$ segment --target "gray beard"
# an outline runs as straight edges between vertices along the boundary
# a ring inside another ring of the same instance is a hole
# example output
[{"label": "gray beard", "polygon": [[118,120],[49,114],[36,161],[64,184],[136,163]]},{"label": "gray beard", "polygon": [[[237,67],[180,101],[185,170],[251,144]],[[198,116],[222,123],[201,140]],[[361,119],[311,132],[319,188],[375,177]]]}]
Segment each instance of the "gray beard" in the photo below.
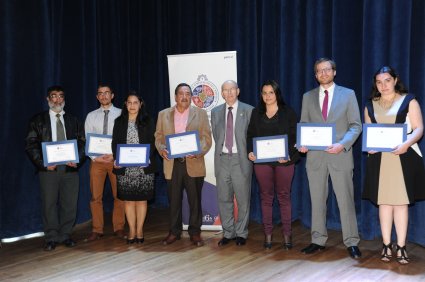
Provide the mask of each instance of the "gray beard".
[{"label": "gray beard", "polygon": [[51,110],[58,113],[62,111],[65,105],[65,101],[63,101],[60,105],[56,105],[53,103],[49,101],[48,103],[50,110]]}]

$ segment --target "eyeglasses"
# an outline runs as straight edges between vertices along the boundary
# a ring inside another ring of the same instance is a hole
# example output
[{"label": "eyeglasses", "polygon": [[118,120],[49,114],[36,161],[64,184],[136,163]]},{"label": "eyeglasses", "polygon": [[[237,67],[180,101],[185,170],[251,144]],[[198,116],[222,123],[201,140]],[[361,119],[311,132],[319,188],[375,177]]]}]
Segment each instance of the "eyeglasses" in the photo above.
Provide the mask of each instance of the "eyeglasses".
[{"label": "eyeglasses", "polygon": [[331,68],[323,68],[325,69],[316,70],[316,74],[330,73],[333,69]]},{"label": "eyeglasses", "polygon": [[103,92],[98,92],[97,95],[100,96],[107,96],[111,95],[111,92],[110,91],[107,91]]},{"label": "eyeglasses", "polygon": [[59,99],[64,99],[65,95],[64,97],[64,94],[51,94],[49,97],[52,99],[61,98]]},{"label": "eyeglasses", "polygon": [[223,89],[222,92],[223,93],[227,94],[232,92],[236,92],[237,90],[237,88],[233,87],[234,88],[227,89]]}]

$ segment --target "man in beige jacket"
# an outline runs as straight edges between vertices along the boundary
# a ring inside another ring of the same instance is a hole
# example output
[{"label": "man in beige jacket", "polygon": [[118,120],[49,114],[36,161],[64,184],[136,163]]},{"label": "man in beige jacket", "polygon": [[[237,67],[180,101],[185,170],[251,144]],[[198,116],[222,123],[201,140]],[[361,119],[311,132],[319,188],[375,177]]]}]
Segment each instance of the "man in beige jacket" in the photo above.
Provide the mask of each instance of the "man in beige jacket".
[{"label": "man in beige jacket", "polygon": [[[160,155],[163,159],[164,167],[164,173],[167,183],[168,195],[170,207],[170,228],[169,233],[166,238],[162,241],[164,245],[172,244],[180,238],[182,230],[182,205],[183,189],[186,190],[190,211],[188,232],[191,240],[196,246],[202,246],[203,242],[200,236],[202,221],[201,192],[206,172],[204,156],[209,150],[212,144],[211,132],[206,111],[195,106],[191,106],[192,91],[190,86],[185,83],[180,83],[175,90],[175,97],[176,105],[161,111],[158,115],[155,137],[155,145]],[[201,152],[197,155],[188,155],[182,158],[168,159],[169,151],[167,147],[165,137],[168,135],[186,132],[188,131],[198,131],[199,135]]]}]

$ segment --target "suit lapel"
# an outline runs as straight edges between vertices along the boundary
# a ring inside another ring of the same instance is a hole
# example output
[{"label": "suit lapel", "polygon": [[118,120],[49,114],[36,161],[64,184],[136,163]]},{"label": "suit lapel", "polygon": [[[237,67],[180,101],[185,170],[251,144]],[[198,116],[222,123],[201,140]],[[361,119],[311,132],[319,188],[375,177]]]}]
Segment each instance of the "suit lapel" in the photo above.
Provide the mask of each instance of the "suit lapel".
[{"label": "suit lapel", "polygon": [[70,121],[67,115],[65,114],[63,115],[64,121],[64,123],[66,135],[66,139],[69,139],[71,135],[72,136],[71,132],[71,128]]},{"label": "suit lapel", "polygon": [[313,101],[314,105],[313,109],[317,109],[317,113],[320,117],[323,122],[325,122],[324,121],[321,110],[320,97],[320,87],[318,87],[312,91],[314,91],[315,100],[314,98]]},{"label": "suit lapel", "polygon": [[340,103],[340,95],[339,88],[336,84],[335,86],[332,100],[331,105],[330,109],[329,107],[328,117],[327,121],[328,120],[332,119],[332,116],[335,111],[335,107]]},{"label": "suit lapel", "polygon": [[196,115],[195,108],[194,110],[193,106],[190,106],[189,111],[189,113],[186,127],[186,131],[189,131],[189,126],[191,122],[195,119]]},{"label": "suit lapel", "polygon": [[226,103],[225,103],[221,105],[217,115],[218,119],[217,122],[217,126],[223,125],[223,127],[220,127],[218,131],[217,131],[219,135],[218,138],[217,143],[222,143],[224,139],[225,132],[226,118]]},{"label": "suit lapel", "polygon": [[175,111],[175,107],[172,107],[169,113],[168,120],[169,118],[169,122],[168,123],[166,123],[170,125],[172,129],[172,132],[174,135],[175,131],[174,117]]},{"label": "suit lapel", "polygon": [[236,118],[234,131],[235,133],[235,139],[238,140],[236,137],[240,131],[243,127],[241,125],[241,119],[243,119],[245,114],[245,112],[243,104],[239,101],[238,107],[235,118]]},{"label": "suit lapel", "polygon": [[46,127],[46,128],[49,138],[48,140],[50,141],[54,140],[52,138],[52,132],[50,116],[49,112],[48,110],[44,116]]}]

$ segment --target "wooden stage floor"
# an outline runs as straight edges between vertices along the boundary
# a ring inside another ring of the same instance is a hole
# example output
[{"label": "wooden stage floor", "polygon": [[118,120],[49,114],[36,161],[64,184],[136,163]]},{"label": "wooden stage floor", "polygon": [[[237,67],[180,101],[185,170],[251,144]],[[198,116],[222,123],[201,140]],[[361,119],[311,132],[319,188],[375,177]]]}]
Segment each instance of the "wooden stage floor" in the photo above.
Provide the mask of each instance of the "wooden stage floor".
[{"label": "wooden stage floor", "polygon": [[312,255],[304,255],[299,251],[310,242],[309,230],[296,221],[293,225],[294,249],[285,252],[280,247],[279,227],[275,228],[273,249],[265,251],[262,246],[263,237],[261,224],[251,222],[249,237],[246,246],[237,246],[233,243],[223,247],[216,246],[222,235],[216,232],[206,231],[202,233],[205,243],[204,247],[195,247],[190,243],[187,233],[184,233],[182,239],[169,246],[162,246],[161,241],[167,233],[167,210],[151,208],[148,212],[148,217],[145,227],[145,243],[141,245],[126,245],[125,241],[112,236],[110,214],[105,217],[107,224],[104,238],[85,244],[84,239],[90,231],[90,222],[76,226],[73,236],[77,241],[77,246],[71,249],[60,245],[53,252],[46,252],[42,249],[44,238],[35,238],[4,244],[0,251],[0,281],[299,281],[425,281],[425,248],[410,243],[407,247],[411,260],[410,265],[400,266],[394,259],[388,263],[381,262],[379,254],[382,242],[378,241],[361,241],[360,248],[364,256],[359,260],[354,260],[349,257],[345,247],[342,243],[341,232],[329,231],[329,241],[325,250]]}]

